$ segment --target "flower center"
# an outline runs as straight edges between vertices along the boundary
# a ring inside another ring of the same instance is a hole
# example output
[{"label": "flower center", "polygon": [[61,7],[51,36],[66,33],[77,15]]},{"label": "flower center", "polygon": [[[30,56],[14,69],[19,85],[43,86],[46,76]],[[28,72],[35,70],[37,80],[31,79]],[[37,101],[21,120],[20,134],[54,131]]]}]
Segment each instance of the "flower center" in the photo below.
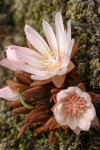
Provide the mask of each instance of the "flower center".
[{"label": "flower center", "polygon": [[52,52],[51,51],[50,55],[46,55],[44,61],[43,59],[43,64],[45,67],[47,72],[48,71],[56,71],[60,69],[61,67],[61,63],[62,65],[61,59]]},{"label": "flower center", "polygon": [[77,95],[79,94],[74,93],[74,94],[70,96],[70,95],[65,98],[68,100],[64,101],[64,111],[68,114],[72,116],[77,115],[78,116],[85,111],[86,107],[86,100],[83,98],[79,96]]}]

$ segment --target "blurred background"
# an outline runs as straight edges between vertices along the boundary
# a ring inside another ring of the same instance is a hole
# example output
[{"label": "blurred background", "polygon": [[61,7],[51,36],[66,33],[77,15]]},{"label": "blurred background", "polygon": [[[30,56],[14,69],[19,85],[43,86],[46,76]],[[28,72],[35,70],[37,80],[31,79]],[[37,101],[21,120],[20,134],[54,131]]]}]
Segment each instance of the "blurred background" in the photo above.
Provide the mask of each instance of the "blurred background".
[{"label": "blurred background", "polygon": [[[42,20],[45,19],[54,27],[54,17],[57,11],[61,11],[65,27],[67,27],[67,23],[68,19],[72,19],[72,37],[79,41],[79,46],[75,56],[74,55],[73,61],[78,68],[77,74],[81,81],[86,85],[87,91],[91,91],[99,93],[100,89],[100,66],[99,59],[100,41],[99,37],[100,27],[100,22],[99,18],[100,14],[100,0],[0,0],[0,60],[5,57],[5,50],[8,45],[14,45],[27,46],[24,31],[24,27],[26,23],[31,26],[44,36],[42,28]],[[60,150],[99,150],[100,146],[100,129],[92,127],[90,131],[85,133],[81,133],[77,142],[75,139],[75,135],[71,133],[71,136],[68,135],[66,142],[66,136],[59,131],[56,132],[55,144],[51,145],[47,144],[47,140],[48,134],[43,134],[36,138],[33,137],[33,133],[31,129],[27,130],[25,134],[20,138],[18,138],[18,133],[20,128],[23,124],[22,119],[23,121],[23,116],[15,116],[8,107],[5,101],[1,99],[0,104],[0,150]],[[12,79],[14,73],[0,66],[0,88],[6,84],[6,79]],[[100,100],[99,102],[98,102],[100,107]]]}]

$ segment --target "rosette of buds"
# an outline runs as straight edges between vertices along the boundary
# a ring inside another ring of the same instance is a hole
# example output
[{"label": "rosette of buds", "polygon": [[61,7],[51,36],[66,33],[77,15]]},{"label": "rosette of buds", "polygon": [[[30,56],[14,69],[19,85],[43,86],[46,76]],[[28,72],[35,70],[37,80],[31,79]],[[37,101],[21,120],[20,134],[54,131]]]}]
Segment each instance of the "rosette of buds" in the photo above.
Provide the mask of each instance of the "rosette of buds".
[{"label": "rosette of buds", "polygon": [[[25,120],[25,125],[21,129],[19,135],[22,135],[29,126],[35,126],[38,128],[34,132],[35,136],[42,132],[50,131],[50,137],[54,137],[54,132],[56,128],[62,128],[65,130],[69,128],[77,134],[79,134],[81,130],[86,132],[94,122],[97,126],[99,124],[96,115],[95,107],[92,103],[92,101],[100,97],[100,95],[92,93],[87,92],[83,84],[81,83],[76,75],[76,68],[72,61],[72,59],[78,46],[78,42],[74,42],[74,39],[71,38],[71,22],[69,19],[68,23],[67,30],[64,29],[61,13],[59,11],[55,17],[55,28],[56,32],[54,33],[51,27],[48,22],[44,20],[42,26],[43,24],[43,29],[46,37],[46,41],[40,36],[38,32],[31,27],[27,25],[25,27],[25,32],[27,40],[28,46],[29,48],[22,47],[16,46],[8,46],[7,51],[6,49],[7,58],[3,59],[0,63],[1,65],[10,69],[15,72],[15,78],[12,80],[6,80],[7,86],[0,89],[0,97],[9,101],[8,106],[12,108],[12,112],[16,114],[23,114],[25,117],[24,122]],[[54,138],[50,138],[50,142],[52,142]]]}]

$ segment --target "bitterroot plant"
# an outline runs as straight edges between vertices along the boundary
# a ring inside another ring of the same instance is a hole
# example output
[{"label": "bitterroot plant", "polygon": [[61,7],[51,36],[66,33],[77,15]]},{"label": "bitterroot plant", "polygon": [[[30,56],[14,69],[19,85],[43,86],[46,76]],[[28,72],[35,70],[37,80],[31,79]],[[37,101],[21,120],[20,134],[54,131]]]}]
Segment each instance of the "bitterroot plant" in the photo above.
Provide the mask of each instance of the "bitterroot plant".
[{"label": "bitterroot plant", "polygon": [[25,125],[21,127],[19,134],[20,137],[25,132],[27,128],[31,126],[35,128],[34,133],[34,137],[43,132],[50,132],[50,138],[49,142],[53,142],[54,133],[57,128],[61,128],[66,131],[67,135],[69,127],[76,135],[79,135],[81,131],[89,131],[91,125],[99,126],[99,121],[97,116],[95,107],[93,102],[97,100],[100,96],[99,94],[92,93],[86,90],[84,85],[78,78],[76,74],[76,67],[72,61],[72,59],[75,54],[76,50],[78,46],[78,42],[71,38],[71,20],[68,20],[67,31],[64,27],[61,14],[60,12],[57,12],[55,19],[55,34],[52,28],[47,21],[43,20],[42,24],[44,33],[47,40],[44,40],[36,30],[29,26],[25,24],[25,31],[28,47],[23,47],[12,45],[7,47],[6,53],[7,57],[0,62],[1,65],[10,69],[15,72],[15,78],[11,80],[6,80],[7,86],[0,89],[0,97],[8,101],[8,106],[12,108],[12,112],[16,114],[23,114],[24,116]]}]

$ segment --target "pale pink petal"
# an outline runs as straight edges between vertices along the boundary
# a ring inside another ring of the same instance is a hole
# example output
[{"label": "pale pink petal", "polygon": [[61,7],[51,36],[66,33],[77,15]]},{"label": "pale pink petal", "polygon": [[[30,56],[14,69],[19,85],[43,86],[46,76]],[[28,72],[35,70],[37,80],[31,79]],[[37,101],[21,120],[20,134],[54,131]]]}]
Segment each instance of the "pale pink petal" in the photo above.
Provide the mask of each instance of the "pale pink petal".
[{"label": "pale pink petal", "polygon": [[70,58],[72,51],[72,50],[75,40],[73,39],[69,42],[68,47],[66,50],[65,55]]},{"label": "pale pink petal", "polygon": [[61,125],[66,125],[65,121],[66,115],[65,111],[64,113],[63,104],[61,103],[57,103],[59,104],[56,104],[53,111],[57,122]]},{"label": "pale pink petal", "polygon": [[68,87],[67,89],[63,90],[65,93],[70,95],[71,93],[71,95],[75,93],[75,87]]},{"label": "pale pink petal", "polygon": [[22,52],[21,50],[19,51],[16,50],[16,52],[17,58],[21,60],[21,62],[26,63],[30,65],[31,65],[36,68],[37,67],[44,68],[45,70],[45,66],[42,64],[43,60],[42,59],[38,59],[34,57],[36,56],[32,57],[25,52],[24,51]]},{"label": "pale pink petal", "polygon": [[61,13],[59,12],[57,12],[55,18],[55,24],[58,30],[63,34],[64,34],[64,27]]},{"label": "pale pink petal", "polygon": [[66,117],[66,122],[69,127],[73,130],[77,129],[76,128],[76,122],[75,122],[73,117],[69,115]]},{"label": "pale pink petal", "polygon": [[51,78],[52,76],[48,74],[45,74],[40,76],[38,75],[33,75],[32,74],[31,79],[36,80],[46,80]]},{"label": "pale pink petal", "polygon": [[62,60],[62,63],[61,68],[67,67],[70,61],[70,58],[65,55]]},{"label": "pale pink petal", "polygon": [[5,67],[14,71],[19,70],[21,70],[21,68],[19,68],[19,62],[14,61],[10,61],[6,58],[4,59],[1,61],[0,60],[0,65],[4,66]]},{"label": "pale pink petal", "polygon": [[83,114],[84,117],[88,119],[86,120],[92,121],[96,116],[96,112],[94,107],[92,103],[91,103],[90,107],[86,109],[86,110]]},{"label": "pale pink petal", "polygon": [[42,59],[43,58],[37,51],[29,49],[29,48],[17,46],[13,45],[14,46],[9,46],[7,47],[16,51],[14,52],[19,51],[22,53],[24,53],[28,55],[29,56],[34,57],[38,59]]},{"label": "pale pink petal", "polygon": [[75,87],[75,92],[81,97],[85,99],[87,103],[86,102],[86,106],[90,106],[91,102],[91,97],[87,92],[83,92],[82,90],[77,87]]},{"label": "pale pink petal", "polygon": [[10,47],[8,47],[7,51],[6,49],[7,58],[11,61],[19,61],[16,55],[15,51],[16,50]]},{"label": "pale pink petal", "polygon": [[48,23],[48,22],[44,20],[42,24],[43,25],[43,29],[46,37],[49,45],[51,49],[54,53],[56,53],[57,56],[58,52],[58,48],[56,38],[54,33],[51,27]]},{"label": "pale pink petal", "polygon": [[59,102],[63,101],[63,99],[67,96],[66,91],[67,90],[61,90],[57,95],[57,102]]},{"label": "pale pink petal", "polygon": [[40,38],[38,38],[35,34],[31,34],[28,29],[26,25],[25,27],[25,31],[27,40],[28,40],[39,53],[44,56],[48,54],[49,50],[47,49],[46,49],[45,45],[41,42]]},{"label": "pale pink petal", "polygon": [[68,47],[71,40],[71,20],[68,20],[67,29],[67,33],[65,29],[65,54],[68,50],[69,52]]},{"label": "pale pink petal", "polygon": [[55,19],[56,33],[56,37],[58,45],[58,48],[61,56],[65,54],[64,53],[65,48],[64,50],[65,46],[65,35],[63,23],[61,14],[59,11],[56,15]]},{"label": "pale pink petal", "polygon": [[86,118],[82,115],[81,115],[77,117],[76,120],[77,125],[81,130],[85,131],[89,130],[91,122]]},{"label": "pale pink petal", "polygon": [[1,89],[0,90],[0,97],[9,101],[14,101],[19,99],[19,96],[16,92],[12,91],[9,87],[5,87]]},{"label": "pale pink petal", "polygon": [[37,31],[30,26],[29,25],[25,25],[25,31],[27,35],[28,33],[32,35],[35,35],[43,44],[46,48],[46,49],[50,51],[50,49],[46,42],[45,41]]},{"label": "pale pink petal", "polygon": [[67,27],[67,41],[68,43],[71,39],[71,20],[68,20]]},{"label": "pale pink petal", "polygon": [[86,101],[87,102],[86,105],[87,106],[89,107],[91,103],[91,97],[87,92],[83,92],[81,95],[81,97],[83,97]]},{"label": "pale pink petal", "polygon": [[35,68],[35,66],[33,67],[32,65],[24,64],[19,64],[20,69],[26,72],[31,74],[38,75],[40,74],[41,76],[45,75],[45,70],[44,72],[42,68],[36,66]]}]

